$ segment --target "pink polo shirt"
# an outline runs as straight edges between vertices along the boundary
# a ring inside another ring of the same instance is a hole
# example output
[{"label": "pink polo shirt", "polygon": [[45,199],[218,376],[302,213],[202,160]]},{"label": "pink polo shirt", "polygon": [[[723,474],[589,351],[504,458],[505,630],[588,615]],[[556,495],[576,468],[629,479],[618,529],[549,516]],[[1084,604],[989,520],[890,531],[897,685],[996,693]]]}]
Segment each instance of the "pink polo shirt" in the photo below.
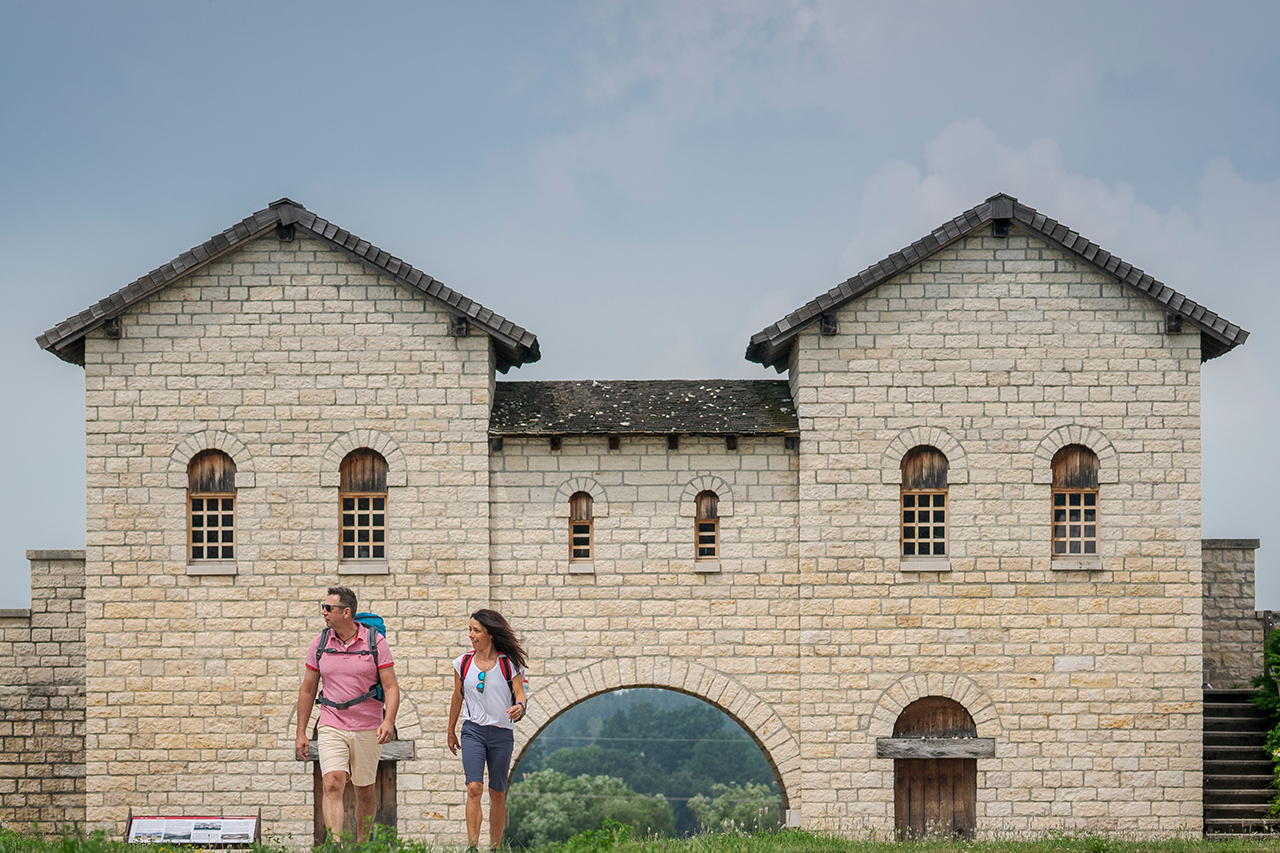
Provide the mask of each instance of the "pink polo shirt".
[{"label": "pink polo shirt", "polygon": [[[372,655],[324,653],[321,658],[319,670],[322,690],[326,699],[339,702],[349,701],[368,691],[378,680]],[[347,731],[363,731],[378,728],[383,721],[383,703],[371,698],[343,710],[323,705],[318,723]],[[369,650],[368,637],[371,629],[357,622],[357,632],[350,645],[344,645],[334,630],[329,632],[327,648],[339,651],[354,652]],[[393,666],[394,662],[385,638],[374,631],[376,638],[379,670]],[[316,655],[321,638],[318,634],[310,643],[305,661],[307,668],[317,672]]]}]

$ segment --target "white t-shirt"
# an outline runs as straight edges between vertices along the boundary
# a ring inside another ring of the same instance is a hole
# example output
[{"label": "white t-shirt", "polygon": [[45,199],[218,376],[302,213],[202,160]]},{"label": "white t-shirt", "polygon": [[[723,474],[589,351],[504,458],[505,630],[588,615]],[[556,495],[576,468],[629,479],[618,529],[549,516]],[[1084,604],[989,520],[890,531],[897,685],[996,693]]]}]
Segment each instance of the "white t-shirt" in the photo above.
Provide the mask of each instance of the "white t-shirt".
[{"label": "white t-shirt", "polygon": [[[501,664],[497,660],[485,675],[485,689],[483,693],[478,691],[480,668],[474,657],[463,681],[464,704],[462,722],[470,721],[483,726],[497,726],[514,730],[515,724],[508,717],[506,712],[516,701],[503,675]],[[511,662],[513,680],[522,678],[524,670]],[[453,661],[454,671],[460,674],[465,653]]]}]

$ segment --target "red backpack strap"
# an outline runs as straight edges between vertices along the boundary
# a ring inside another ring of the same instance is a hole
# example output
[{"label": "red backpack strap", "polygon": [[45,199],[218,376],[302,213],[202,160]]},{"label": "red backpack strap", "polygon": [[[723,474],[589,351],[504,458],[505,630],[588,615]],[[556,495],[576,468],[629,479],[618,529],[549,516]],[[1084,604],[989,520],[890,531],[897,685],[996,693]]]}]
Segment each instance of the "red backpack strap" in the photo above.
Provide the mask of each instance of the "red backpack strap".
[{"label": "red backpack strap", "polygon": [[515,699],[513,682],[514,674],[514,669],[508,657],[504,654],[499,653],[499,664],[510,692],[513,704],[516,700]]},{"label": "red backpack strap", "polygon": [[473,659],[475,651],[464,654],[461,665],[460,677],[464,681]]}]

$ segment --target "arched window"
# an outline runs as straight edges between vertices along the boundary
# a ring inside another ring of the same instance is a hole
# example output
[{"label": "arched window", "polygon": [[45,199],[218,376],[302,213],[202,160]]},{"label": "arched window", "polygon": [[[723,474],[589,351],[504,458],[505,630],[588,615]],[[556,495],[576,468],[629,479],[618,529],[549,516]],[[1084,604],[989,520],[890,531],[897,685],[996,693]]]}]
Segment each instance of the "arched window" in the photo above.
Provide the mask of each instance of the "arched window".
[{"label": "arched window", "polygon": [[695,522],[696,538],[696,560],[719,560],[719,534],[718,495],[714,491],[706,490],[699,493],[696,498],[696,518]]},{"label": "arched window", "polygon": [[198,453],[188,464],[189,491],[188,498],[188,559],[192,563],[222,562],[235,560],[235,463],[225,452],[210,449]]},{"label": "arched window", "polygon": [[1062,447],[1054,456],[1052,462],[1053,544],[1052,553],[1055,558],[1098,554],[1098,456],[1084,445],[1073,444]]},{"label": "arched window", "polygon": [[387,461],[380,453],[367,448],[359,448],[349,453],[341,462],[339,484],[341,561],[386,560]]},{"label": "arched window", "polygon": [[570,496],[570,562],[584,563],[593,561],[593,533],[592,508],[593,500],[590,494],[584,491],[579,491]]},{"label": "arched window", "polygon": [[918,446],[907,452],[902,461],[901,510],[901,553],[903,557],[948,556],[947,517],[947,482],[948,460],[942,452],[931,446]]}]

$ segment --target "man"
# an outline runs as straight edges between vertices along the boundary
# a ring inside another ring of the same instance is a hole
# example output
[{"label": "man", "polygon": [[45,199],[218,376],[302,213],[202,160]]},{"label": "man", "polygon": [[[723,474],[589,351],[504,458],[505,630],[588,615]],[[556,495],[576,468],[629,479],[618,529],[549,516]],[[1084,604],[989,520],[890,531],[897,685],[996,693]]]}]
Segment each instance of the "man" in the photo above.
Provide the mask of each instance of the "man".
[{"label": "man", "polygon": [[375,784],[380,745],[390,741],[399,704],[399,692],[389,646],[380,631],[356,622],[357,598],[352,590],[342,586],[330,587],[321,609],[328,630],[312,640],[305,661],[306,669],[298,697],[296,747],[299,760],[307,760],[309,745],[306,729],[319,688],[323,684],[320,701],[322,708],[318,724],[318,748],[322,779],[324,821],[331,838],[338,839],[344,827],[343,797],[348,780],[354,785],[356,800],[356,839],[362,842],[368,838],[376,806]]}]

